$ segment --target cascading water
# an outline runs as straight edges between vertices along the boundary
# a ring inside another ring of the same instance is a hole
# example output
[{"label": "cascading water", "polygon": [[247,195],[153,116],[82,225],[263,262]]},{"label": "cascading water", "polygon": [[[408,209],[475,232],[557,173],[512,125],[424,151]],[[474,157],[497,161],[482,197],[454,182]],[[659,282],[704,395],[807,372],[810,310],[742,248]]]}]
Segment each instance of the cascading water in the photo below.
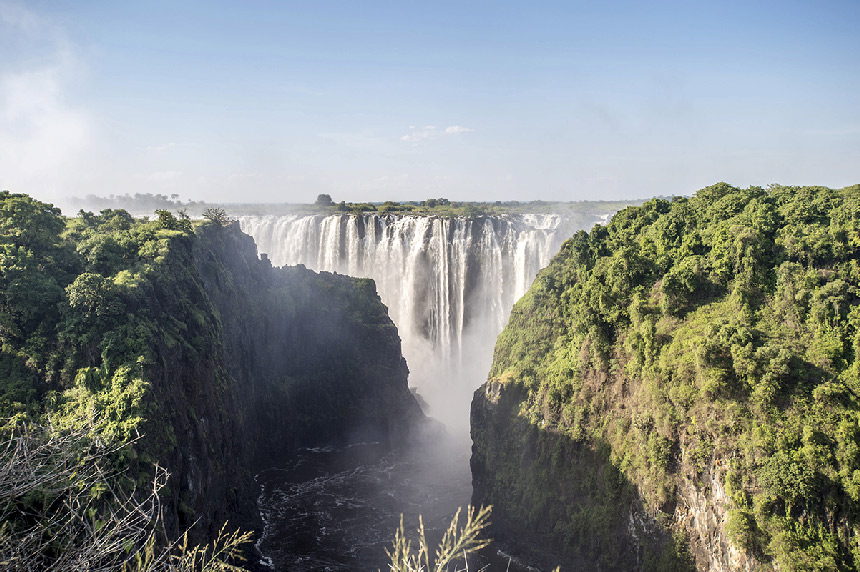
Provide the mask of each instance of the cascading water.
[{"label": "cascading water", "polygon": [[538,271],[545,266],[564,240],[576,230],[599,220],[555,214],[536,214],[456,218],[407,215],[331,215],[240,216],[240,228],[255,239],[260,252],[266,252],[274,265],[302,264],[317,271],[327,271],[374,279],[381,297],[401,334],[404,355],[410,368],[410,382],[430,406],[430,413],[455,430],[468,430],[468,407],[472,391],[483,381],[490,366],[494,341],[504,326],[515,301],[526,292]]}]

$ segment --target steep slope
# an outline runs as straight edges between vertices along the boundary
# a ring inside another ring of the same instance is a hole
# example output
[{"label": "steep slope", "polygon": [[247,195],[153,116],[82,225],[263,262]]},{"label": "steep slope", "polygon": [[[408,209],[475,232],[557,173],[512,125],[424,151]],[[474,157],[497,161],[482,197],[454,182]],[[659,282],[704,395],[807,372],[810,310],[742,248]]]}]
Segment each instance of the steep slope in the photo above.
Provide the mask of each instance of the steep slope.
[{"label": "steep slope", "polygon": [[238,389],[247,437],[258,443],[255,454],[269,457],[312,444],[370,440],[396,441],[406,437],[410,425],[424,418],[407,387],[408,368],[401,354],[398,334],[377,294],[372,280],[311,271],[301,267],[273,268],[266,259],[258,260],[255,243],[234,224],[229,229],[211,225],[198,228],[199,239],[194,255],[203,286],[220,319],[224,347],[223,360],[231,382]]},{"label": "steep slope", "polygon": [[860,563],[855,537],[860,530],[860,417],[858,255],[860,244],[860,186],[841,189],[782,187],[737,189],[723,183],[701,190],[692,199],[657,200],[619,212],[609,224],[571,238],[514,309],[509,324],[498,339],[489,380],[475,393],[472,410],[474,503],[494,504],[495,536],[527,546],[540,546],[545,561],[572,569],[629,570],[854,570]]},{"label": "steep slope", "polygon": [[364,439],[396,442],[425,420],[407,386],[407,371],[396,330],[370,281],[294,268],[275,268],[258,258],[253,241],[235,226],[209,220],[196,224],[161,210],[156,221],[137,221],[121,210],[64,220],[56,209],[22,195],[2,193],[0,197],[0,281],[0,416],[36,419],[49,417],[60,427],[92,423],[100,439],[116,443],[141,436],[133,447],[123,449],[117,462],[125,489],[147,486],[157,463],[172,474],[161,496],[168,532],[173,535],[196,522],[193,536],[200,540],[211,536],[225,520],[248,527],[256,525],[254,471],[302,447]]}]

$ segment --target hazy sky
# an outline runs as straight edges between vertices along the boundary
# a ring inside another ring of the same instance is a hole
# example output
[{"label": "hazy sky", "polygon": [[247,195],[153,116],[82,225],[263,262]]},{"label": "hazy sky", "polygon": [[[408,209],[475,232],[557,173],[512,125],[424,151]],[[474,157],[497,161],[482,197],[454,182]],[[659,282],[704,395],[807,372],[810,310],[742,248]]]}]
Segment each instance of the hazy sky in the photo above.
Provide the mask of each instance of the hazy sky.
[{"label": "hazy sky", "polygon": [[369,1],[216,1],[0,0],[0,187],[51,201],[65,195],[153,192],[200,200],[310,202],[323,191],[337,200],[409,200],[443,196],[456,200],[607,199],[688,193],[721,180],[737,185],[816,184],[839,187],[860,181],[860,1],[581,2]]}]

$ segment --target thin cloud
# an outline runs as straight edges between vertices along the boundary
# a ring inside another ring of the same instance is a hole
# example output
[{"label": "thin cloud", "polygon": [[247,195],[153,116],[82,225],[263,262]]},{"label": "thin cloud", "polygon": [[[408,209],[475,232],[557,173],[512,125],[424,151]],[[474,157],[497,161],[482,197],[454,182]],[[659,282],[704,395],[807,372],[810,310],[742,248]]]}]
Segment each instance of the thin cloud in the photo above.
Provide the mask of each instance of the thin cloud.
[{"label": "thin cloud", "polygon": [[89,150],[92,142],[91,119],[84,111],[73,107],[65,100],[68,83],[79,71],[74,57],[58,31],[18,4],[0,2],[0,38],[7,40],[0,43],[0,48],[13,46],[17,49],[26,48],[39,57],[34,59],[39,65],[16,69],[10,67],[0,73],[0,171],[3,177],[0,186],[19,192],[55,194],[60,187],[68,184],[69,178],[80,175],[83,154]]},{"label": "thin cloud", "polygon": [[91,133],[89,118],[82,112],[69,107],[64,100],[62,74],[60,70],[47,68],[23,73],[3,74],[0,78],[0,170],[7,179],[3,182],[22,191],[53,191],[60,182],[60,172],[75,165],[77,156],[90,145]]},{"label": "thin cloud", "polygon": [[457,125],[453,125],[455,126],[450,126],[446,128],[444,133],[447,135],[457,135],[461,134],[474,132],[473,129]]},{"label": "thin cloud", "polygon": [[402,141],[414,143],[427,140],[438,138],[438,133],[435,126],[426,126],[422,128],[418,128],[414,126],[410,126],[411,133],[405,135],[400,138]]},{"label": "thin cloud", "polygon": [[410,126],[411,133],[400,137],[401,141],[407,142],[415,144],[426,141],[434,140],[449,136],[454,136],[474,132],[473,129],[457,125],[449,126],[443,129],[440,129],[432,125],[422,127]]}]

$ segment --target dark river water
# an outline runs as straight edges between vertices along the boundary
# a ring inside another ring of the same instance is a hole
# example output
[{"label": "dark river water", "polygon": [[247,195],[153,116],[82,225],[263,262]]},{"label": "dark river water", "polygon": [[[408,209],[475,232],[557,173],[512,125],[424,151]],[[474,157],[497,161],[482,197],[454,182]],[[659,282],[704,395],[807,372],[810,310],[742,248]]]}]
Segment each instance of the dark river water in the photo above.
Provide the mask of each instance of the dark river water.
[{"label": "dark river water", "polygon": [[[428,538],[434,546],[458,508],[469,504],[471,492],[468,445],[439,442],[434,445],[406,451],[390,452],[378,443],[363,443],[341,448],[318,448],[301,450],[288,464],[264,471],[256,477],[261,490],[257,505],[265,523],[265,531],[258,545],[262,562],[272,570],[294,572],[315,571],[388,571],[386,549],[390,547],[402,513],[407,533],[414,532],[418,525],[418,516],[422,514]],[[526,570],[492,547],[469,564],[469,570],[485,569],[494,572]]]}]

